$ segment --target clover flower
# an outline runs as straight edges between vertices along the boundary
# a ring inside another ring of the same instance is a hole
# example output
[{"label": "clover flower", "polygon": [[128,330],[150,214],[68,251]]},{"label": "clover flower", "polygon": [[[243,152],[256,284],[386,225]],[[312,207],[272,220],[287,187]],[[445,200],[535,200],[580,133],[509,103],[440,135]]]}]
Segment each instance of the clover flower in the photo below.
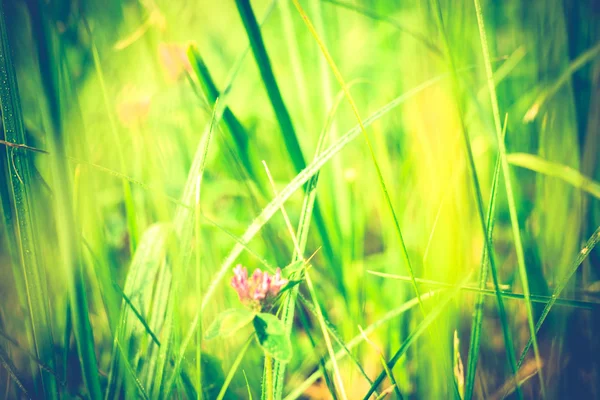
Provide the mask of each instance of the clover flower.
[{"label": "clover flower", "polygon": [[281,276],[281,268],[277,268],[275,274],[271,276],[267,271],[262,271],[257,267],[249,279],[247,269],[238,263],[234,270],[234,275],[231,282],[232,287],[235,289],[242,303],[251,307],[261,309],[272,300],[289,281]]}]

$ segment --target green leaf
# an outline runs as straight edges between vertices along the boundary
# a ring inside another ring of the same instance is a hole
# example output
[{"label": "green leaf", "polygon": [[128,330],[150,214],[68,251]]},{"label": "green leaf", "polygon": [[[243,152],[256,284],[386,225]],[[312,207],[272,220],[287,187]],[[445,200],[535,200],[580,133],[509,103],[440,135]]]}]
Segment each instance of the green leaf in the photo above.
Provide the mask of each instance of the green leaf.
[{"label": "green leaf", "polygon": [[255,314],[248,310],[235,308],[237,309],[229,309],[219,314],[207,330],[205,334],[205,340],[209,340],[218,336],[229,337],[248,324],[254,319]]},{"label": "green leaf", "polygon": [[290,339],[286,334],[283,322],[273,315],[265,313],[260,313],[254,318],[253,323],[259,343],[265,352],[272,357],[272,358],[282,362],[290,362],[292,355],[292,347]]}]

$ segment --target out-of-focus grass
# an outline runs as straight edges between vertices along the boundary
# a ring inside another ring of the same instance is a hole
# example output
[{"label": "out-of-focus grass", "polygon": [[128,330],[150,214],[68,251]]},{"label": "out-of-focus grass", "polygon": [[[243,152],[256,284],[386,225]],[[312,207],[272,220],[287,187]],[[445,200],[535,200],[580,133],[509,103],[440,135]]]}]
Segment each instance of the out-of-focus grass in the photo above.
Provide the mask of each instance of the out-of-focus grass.
[{"label": "out-of-focus grass", "polygon": [[[184,2],[179,0],[58,2],[3,1],[0,95],[2,118],[0,266],[0,394],[8,398],[30,397],[259,398],[263,392],[263,355],[244,329],[232,337],[202,340],[203,331],[218,313],[239,303],[228,282],[235,263],[272,270],[310,258],[308,279],[288,292],[276,310],[288,328],[295,354],[289,364],[274,363],[275,398],[364,398],[368,393],[409,398],[461,397],[464,377],[467,398],[499,398],[510,392],[528,399],[547,396],[597,398],[600,373],[597,317],[599,194],[598,129],[600,12],[594,2],[446,1],[419,2],[299,0],[303,16],[290,1]],[[536,331],[539,364],[528,350]],[[466,366],[465,377],[456,376],[457,354]],[[272,174],[274,191],[263,168],[263,160]]]}]

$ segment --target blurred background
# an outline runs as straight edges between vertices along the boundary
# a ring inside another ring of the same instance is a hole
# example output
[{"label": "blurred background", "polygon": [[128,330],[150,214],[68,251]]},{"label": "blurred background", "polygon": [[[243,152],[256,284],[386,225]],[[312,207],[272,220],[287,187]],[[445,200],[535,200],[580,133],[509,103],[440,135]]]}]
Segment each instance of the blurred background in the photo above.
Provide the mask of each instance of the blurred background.
[{"label": "blurred background", "polygon": [[[294,244],[278,208],[260,226],[255,219],[275,196],[261,160],[265,160],[279,193],[320,151],[335,144],[357,125],[357,118],[316,41],[292,1],[253,0],[249,7],[259,25],[266,59],[257,57],[256,38],[248,35],[241,1],[133,0],[3,0],[2,86],[3,141],[0,149],[2,214],[0,229],[0,394],[5,398],[217,398],[228,376],[232,377],[224,398],[260,398],[263,369],[262,353],[256,343],[244,348],[249,332],[202,342],[199,333],[222,311],[240,304],[229,284],[235,264],[264,269],[288,266],[294,259]],[[313,255],[311,273],[320,307],[339,339],[351,347],[353,358],[341,357],[338,365],[348,399],[363,398],[375,378],[383,371],[380,356],[389,361],[428,313],[436,313],[435,322],[413,341],[391,371],[404,398],[463,398],[465,374],[473,374],[473,398],[540,397],[542,387],[532,350],[517,374],[521,392],[515,390],[508,352],[517,360],[531,335],[525,299],[503,297],[505,319],[499,314],[491,271],[481,287],[493,295],[483,298],[477,369],[467,372],[479,295],[461,289],[442,310],[439,298],[457,284],[478,288],[484,243],[477,193],[487,213],[499,149],[475,6],[472,1],[404,1],[304,0],[300,3],[349,87],[363,121],[397,98],[397,106],[378,114],[366,128],[375,158],[361,132],[321,166],[304,258]],[[600,4],[597,0],[481,1],[481,6],[505,143],[529,290],[541,300],[531,307],[535,324],[556,287],[567,284],[537,335],[546,397],[600,398],[599,251],[595,250],[577,264],[582,248],[600,224]],[[283,394],[318,399],[337,397],[333,373],[306,383],[330,359],[316,315],[298,299],[291,337],[295,355],[287,366]],[[524,293],[503,172],[498,174],[493,246],[498,283],[504,292]],[[431,282],[418,284],[424,304],[388,316],[416,297],[410,280],[391,279],[368,271],[410,277],[409,264],[415,276]],[[300,224],[305,193],[301,184],[284,204],[294,229]],[[401,243],[373,159],[379,168],[402,233]],[[476,170],[477,186],[471,173],[464,139],[466,134]],[[381,322],[365,342],[360,331]],[[243,236],[251,227],[258,227],[257,235]],[[198,176],[202,177],[201,194],[196,198]],[[380,393],[391,384],[389,379],[376,389]],[[298,291],[310,299],[304,283]]]}]

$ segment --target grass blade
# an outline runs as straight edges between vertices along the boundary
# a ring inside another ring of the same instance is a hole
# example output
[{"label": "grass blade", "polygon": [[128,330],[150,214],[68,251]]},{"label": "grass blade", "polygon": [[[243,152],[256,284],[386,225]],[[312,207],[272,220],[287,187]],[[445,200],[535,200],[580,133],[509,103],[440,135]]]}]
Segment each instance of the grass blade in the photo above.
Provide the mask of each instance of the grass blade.
[{"label": "grass blade", "polygon": [[[591,236],[577,256],[573,263],[569,267],[564,277],[559,281],[554,290],[551,298],[546,305],[536,325],[534,336],[538,332],[553,306],[557,303],[559,296],[579,267],[579,266],[591,252],[600,240],[600,225]],[[522,366],[528,351],[532,346],[535,341],[534,337],[530,337],[521,355],[517,364],[518,369]]]},{"label": "grass blade", "polygon": [[[484,209],[481,189],[476,167],[469,134],[466,124],[461,97],[458,72],[453,54],[445,28],[440,4],[440,0],[432,0],[433,10],[436,24],[442,38],[451,75],[452,90],[455,98],[455,102],[459,119],[463,142],[467,159],[468,170],[473,186],[477,209],[477,214],[484,239],[484,249],[487,253],[497,298],[498,310],[502,328],[505,348],[512,372],[516,376],[517,371],[511,336],[504,307],[502,298],[499,294],[499,287],[497,275],[497,268],[495,260],[494,249],[488,237],[488,229],[484,215]],[[490,96],[495,97],[495,89],[493,79],[493,75],[486,70],[490,87]],[[516,389],[518,398],[521,398],[521,393],[517,382]],[[486,65],[491,70],[491,66],[488,53]],[[500,129],[497,134],[500,135]]]},{"label": "grass blade", "polygon": [[532,335],[534,352],[539,371],[538,375],[540,383],[542,398],[545,398],[545,385],[542,370],[542,365],[537,341],[535,337],[535,332],[533,310],[530,297],[530,291],[523,247],[520,231],[515,199],[507,156],[505,141],[502,131],[498,101],[495,87],[492,67],[490,53],[488,46],[481,4],[479,0],[474,0],[478,24],[480,40],[489,90],[490,100],[492,105],[494,124],[498,145],[500,162],[504,179],[510,217],[521,282],[525,298],[525,303],[529,328]]},{"label": "grass blade", "polygon": [[[464,399],[470,400],[472,396],[480,347],[481,332],[483,317],[483,305],[484,299],[483,294],[479,294],[476,301],[471,332],[471,338],[469,347],[467,371],[466,370],[465,394]],[[487,215],[486,218],[486,224],[488,231],[486,234],[488,243],[493,243],[493,232],[496,202],[497,189],[500,167],[500,160],[498,159],[495,166]],[[487,246],[484,247],[481,264],[479,283],[479,288],[484,289],[488,279],[488,267]],[[504,130],[507,125],[505,120]]]},{"label": "grass blade", "polygon": [[242,348],[239,352],[226,377],[223,385],[221,388],[216,400],[221,400],[223,399],[232,380],[239,366],[253,339],[255,335],[254,336],[254,332],[246,341],[246,342]]},{"label": "grass blade", "polygon": [[[325,322],[323,315],[310,274],[308,270],[308,266],[305,265],[304,270],[304,276],[314,307],[317,312],[317,319],[319,323],[333,367],[336,380],[336,384],[341,396],[341,398],[345,400],[347,398],[339,369],[336,361],[332,344]],[[282,204],[280,208],[282,215],[284,216],[285,222],[295,247],[296,254],[299,260],[305,261],[303,255],[303,249],[301,248],[283,204]],[[277,193],[274,182],[265,162],[263,161],[266,171],[274,191],[274,195],[277,196]],[[309,225],[303,225],[301,229],[307,230]],[[272,375],[267,377],[272,380]]]},{"label": "grass blade", "polygon": [[531,170],[542,174],[560,179],[576,188],[585,192],[600,200],[600,183],[582,174],[575,169],[565,165],[548,161],[536,155],[523,153],[512,153],[507,155],[507,160],[510,164]]},{"label": "grass blade", "polygon": [[[574,300],[562,298],[556,298],[556,304],[558,305],[586,310],[592,310],[600,306],[600,303],[578,300]],[[470,286],[461,286],[460,290],[488,296],[496,296],[496,290],[484,289],[472,285]],[[393,279],[410,283],[411,277],[379,272],[371,270],[367,270],[367,273],[388,279]],[[455,286],[451,284],[427,279],[416,278],[416,282],[421,285],[430,286],[449,289]],[[520,300],[524,300],[524,295],[519,293],[510,292],[505,290],[501,290],[497,293],[504,298]],[[531,295],[532,301],[538,303],[546,303],[552,299],[550,296],[536,295]]]},{"label": "grass blade", "polygon": [[17,386],[25,396],[26,398],[31,399],[31,395],[27,391],[20,379],[18,378],[17,371],[9,356],[4,348],[0,347],[0,362],[7,372],[10,378],[14,381]]},{"label": "grass blade", "polygon": [[[307,166],[291,118],[280,91],[272,69],[270,60],[266,50],[259,26],[249,0],[236,0],[236,5],[246,31],[264,85],[279,125],[286,149],[291,159],[296,173],[300,173]],[[330,265],[335,265],[330,239],[318,202],[315,201],[313,212],[319,234],[323,243],[323,248]],[[344,293],[343,279],[340,269],[333,269],[336,276],[336,282],[340,282],[339,289]]]},{"label": "grass blade", "polygon": [[[343,90],[355,116],[358,122],[359,127],[364,137],[377,173],[378,179],[385,198],[388,209],[392,215],[396,232],[400,243],[403,260],[409,272],[410,276],[414,278],[414,272],[409,258],[408,253],[402,234],[398,218],[394,210],[393,205],[382,174],[369,138],[366,132],[365,127],[359,113],[348,87],[344,80],[328,50],[323,42],[301,6],[297,0],[293,0],[298,11],[304,20],[309,30],[314,38],[317,42],[319,47]],[[420,296],[416,282],[413,281],[413,288],[419,300]],[[421,310],[424,314],[424,307],[420,305]]]},{"label": "grass blade", "polygon": [[[13,204],[18,235],[17,239],[19,256],[32,331],[33,341],[37,358],[52,368],[55,364],[52,349],[54,345],[50,315],[50,311],[46,301],[47,297],[42,263],[37,248],[35,217],[35,206],[33,198],[32,160],[28,155],[16,152],[14,148],[6,147],[6,159],[9,163],[6,169],[9,173]],[[16,74],[12,60],[3,5],[0,2],[0,102],[5,142],[26,144],[25,134]],[[44,395],[50,399],[57,398],[56,378],[39,368]]]}]

